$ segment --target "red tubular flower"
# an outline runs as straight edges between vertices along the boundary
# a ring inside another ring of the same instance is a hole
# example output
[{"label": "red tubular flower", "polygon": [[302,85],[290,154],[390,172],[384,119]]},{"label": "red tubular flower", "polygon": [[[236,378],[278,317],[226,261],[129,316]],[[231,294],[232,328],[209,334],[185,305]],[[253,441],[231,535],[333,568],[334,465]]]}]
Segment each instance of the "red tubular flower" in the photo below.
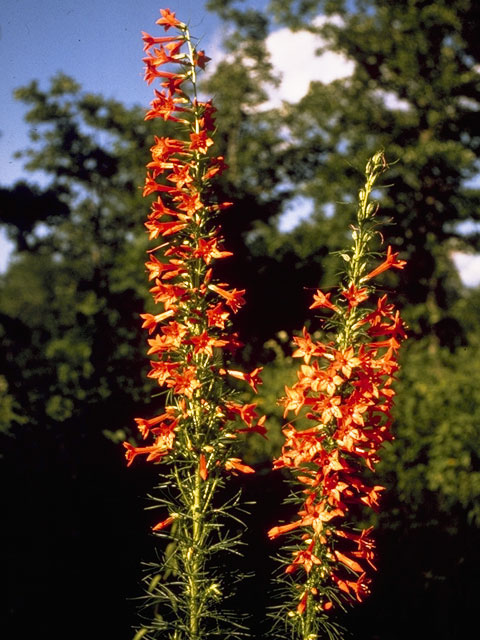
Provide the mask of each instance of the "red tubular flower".
[{"label": "red tubular flower", "polygon": [[258,374],[262,371],[262,366],[252,371],[250,374],[235,370],[228,370],[220,369],[220,374],[228,374],[232,377],[242,380],[246,381],[252,388],[256,393],[257,389],[257,385],[262,382]]},{"label": "red tubular flower", "polygon": [[245,290],[238,291],[235,289],[228,291],[216,285],[210,284],[209,288],[216,293],[226,300],[226,304],[231,308],[234,313],[240,309],[245,303],[243,296]]},{"label": "red tubular flower", "polygon": [[208,477],[208,473],[205,455],[202,453],[199,458],[199,474],[204,481],[206,481]]},{"label": "red tubular flower", "polygon": [[247,474],[254,473],[254,469],[247,465],[242,462],[240,458],[229,458],[225,463],[225,468],[228,470],[234,470],[242,472]]},{"label": "red tubular flower", "polygon": [[338,308],[330,301],[331,293],[324,294],[322,291],[318,290],[314,295],[314,301],[310,307],[310,309],[322,307],[328,308],[334,311],[338,311]]},{"label": "red tubular flower", "polygon": [[161,9],[160,12],[163,18],[158,19],[156,22],[157,25],[164,26],[165,31],[172,27],[183,27],[184,24],[175,18],[175,13],[170,11],[169,9]]},{"label": "red tubular flower", "polygon": [[153,37],[146,32],[142,31],[142,38],[144,42],[144,51],[148,51],[153,45],[158,44],[170,43],[180,39],[176,37],[167,36],[161,37]]},{"label": "red tubular flower", "polygon": [[368,299],[368,291],[366,287],[358,289],[354,284],[351,284],[347,291],[343,291],[342,294],[348,301],[348,308],[349,310],[357,306],[362,302]]},{"label": "red tubular flower", "polygon": [[169,516],[164,520],[158,523],[153,527],[152,526],[152,531],[158,531],[164,529],[164,528],[169,526],[173,522],[175,518],[173,516]]},{"label": "red tubular flower", "polygon": [[403,269],[407,261],[397,259],[399,253],[392,253],[391,245],[387,247],[387,253],[385,261],[372,271],[364,278],[365,280],[370,279],[391,268],[392,267],[399,269]]},{"label": "red tubular flower", "polygon": [[[313,427],[298,431],[291,423],[284,430],[285,440],[281,455],[274,463],[274,468],[290,468],[301,488],[299,516],[290,523],[274,527],[267,533],[272,539],[290,532],[301,532],[302,543],[294,553],[294,560],[286,566],[285,572],[291,576],[300,598],[295,613],[305,617],[302,627],[302,637],[317,637],[319,620],[314,611],[333,609],[336,600],[362,600],[368,593],[367,569],[375,569],[374,543],[367,528],[359,532],[351,528],[351,510],[356,504],[378,509],[382,486],[369,484],[364,478],[365,467],[374,472],[383,443],[392,438],[390,431],[394,391],[392,387],[393,375],[398,369],[396,356],[401,340],[407,336],[399,314],[384,296],[378,299],[373,310],[367,306],[374,293],[374,285],[361,285],[391,267],[402,269],[405,263],[388,246],[386,259],[366,276],[362,276],[369,253],[365,238],[373,237],[373,222],[368,216],[359,218],[347,264],[345,283],[335,294],[316,291],[311,309],[324,308],[334,312],[332,322],[337,328],[336,341],[325,344],[314,340],[304,327],[302,337],[293,338],[296,346],[293,356],[304,359],[298,370],[298,379],[281,401],[285,408],[285,418],[291,410],[312,421]],[[363,194],[365,200],[359,210],[366,212],[369,192],[385,164],[380,153],[366,167],[371,173]],[[331,597],[332,589],[337,591],[335,598]]]},{"label": "red tubular flower", "polygon": [[[232,317],[243,305],[245,292],[215,279],[215,263],[232,255],[223,245],[220,229],[215,226],[216,215],[232,203],[212,201],[210,182],[226,168],[223,157],[214,154],[215,107],[209,102],[198,102],[196,80],[198,69],[203,69],[208,59],[204,52],[197,49],[186,26],[168,9],[162,9],[158,24],[175,35],[156,37],[143,32],[146,83],[159,82],[145,120],[165,120],[175,134],[154,138],[143,191],[144,197],[155,195],[145,225],[150,240],[162,239],[158,246],[148,251],[145,265],[154,303],[159,306],[157,313],[142,313],[142,327],[148,331],[149,378],[158,384],[167,404],[152,417],[134,419],[145,444],[140,447],[124,442],[128,465],[140,454],[155,464],[165,463],[168,490],[159,500],[170,510],[168,516],[152,528],[158,533],[178,519],[178,525],[171,528],[167,535],[175,540],[175,594],[179,610],[188,611],[187,620],[182,622],[180,635],[196,639],[210,635],[207,630],[200,632],[204,620],[217,618],[204,612],[217,598],[211,582],[205,583],[207,572],[203,563],[211,551],[203,548],[219,532],[216,547],[235,545],[235,539],[225,540],[225,526],[217,499],[211,499],[226,474],[252,474],[254,470],[237,457],[235,447],[241,433],[255,433],[265,437],[265,417],[256,415],[255,405],[237,402],[228,384],[228,376],[247,382],[255,392],[260,381],[260,368],[246,374],[225,364],[240,343],[236,334],[231,331]],[[168,636],[179,621],[178,614],[163,630]],[[225,513],[232,507],[226,504]]]}]

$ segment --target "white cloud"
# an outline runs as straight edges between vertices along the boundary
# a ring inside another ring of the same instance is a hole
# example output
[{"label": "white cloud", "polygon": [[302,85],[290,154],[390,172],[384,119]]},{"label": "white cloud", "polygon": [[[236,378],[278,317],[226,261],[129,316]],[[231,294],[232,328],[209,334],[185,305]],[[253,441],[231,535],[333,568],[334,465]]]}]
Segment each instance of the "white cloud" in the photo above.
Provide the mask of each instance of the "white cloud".
[{"label": "white cloud", "polygon": [[[325,40],[319,36],[305,30],[293,32],[286,27],[272,32],[267,38],[266,43],[277,76],[281,78],[281,85],[276,89],[270,90],[270,98],[267,104],[262,105],[262,109],[277,107],[284,101],[295,103],[304,97],[308,91],[310,82],[317,81],[327,84],[335,80],[348,77],[353,74],[355,66],[354,62],[342,54],[327,50],[317,56],[316,51],[325,47]],[[383,99],[386,107],[391,110],[407,111],[410,107],[408,102],[399,98],[395,93],[378,90],[376,95]],[[319,16],[314,22],[317,27],[326,22],[326,17]],[[341,19],[331,20],[338,24]]]},{"label": "white cloud", "polygon": [[[280,105],[283,100],[293,103],[298,102],[307,92],[311,81],[320,81],[327,84],[334,80],[350,76],[354,69],[354,63],[343,55],[328,51],[318,56],[315,51],[325,45],[325,41],[318,36],[307,31],[301,31],[293,32],[286,27],[272,32],[267,38],[266,43],[276,73],[281,79],[280,86],[270,91],[270,99],[262,108],[272,108]],[[315,22],[319,24],[325,20],[319,19]]]},{"label": "white cloud", "polygon": [[396,93],[389,91],[378,90],[374,93],[381,99],[388,110],[404,111],[408,111],[411,107],[410,103],[406,100],[400,99]]},{"label": "white cloud", "polygon": [[452,255],[453,260],[459,272],[459,274],[464,285],[471,287],[475,287],[480,285],[480,254],[467,254],[459,252],[454,252]]},{"label": "white cloud", "polygon": [[[344,55],[326,49],[318,56],[317,51],[325,47],[326,41],[318,35],[305,30],[292,31],[286,27],[271,32],[267,37],[266,44],[275,75],[281,81],[278,87],[268,86],[269,99],[259,107],[262,111],[281,106],[283,101],[295,104],[307,94],[311,81],[318,81],[327,84],[335,80],[352,76],[356,64]],[[217,31],[209,42],[209,54],[212,59],[206,71],[212,76],[221,60],[232,60],[232,56],[225,53],[222,44],[225,37],[225,31]],[[395,93],[379,90],[375,93],[383,100],[387,108],[393,110],[407,110],[411,107],[408,102],[399,98]],[[342,23],[340,17],[327,18],[323,16],[318,16],[313,22],[315,27],[320,27],[328,21],[338,25]],[[244,64],[248,65],[249,60],[244,58]]]},{"label": "white cloud", "polygon": [[301,221],[309,218],[313,212],[314,204],[312,199],[302,196],[296,196],[287,204],[280,218],[278,227],[280,231],[285,232],[290,231],[298,225]]},{"label": "white cloud", "polygon": [[0,232],[0,274],[5,272],[7,270],[11,254],[13,250],[13,244],[7,237],[3,229]]}]

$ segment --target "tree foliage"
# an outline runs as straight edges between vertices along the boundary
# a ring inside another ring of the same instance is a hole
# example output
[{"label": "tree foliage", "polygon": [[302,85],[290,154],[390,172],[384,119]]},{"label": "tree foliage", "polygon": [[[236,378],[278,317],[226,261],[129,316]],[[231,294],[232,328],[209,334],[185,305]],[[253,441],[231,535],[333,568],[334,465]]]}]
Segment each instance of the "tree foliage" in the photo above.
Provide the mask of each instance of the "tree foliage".
[{"label": "tree foliage", "polygon": [[[464,619],[474,619],[475,603],[453,594],[474,592],[479,514],[478,405],[478,294],[462,287],[452,261],[454,250],[479,250],[480,192],[474,181],[479,165],[480,52],[477,35],[480,7],[472,0],[400,1],[272,0],[267,12],[244,10],[240,3],[210,0],[209,5],[228,23],[229,53],[213,70],[203,90],[214,95],[218,112],[216,141],[231,170],[220,180],[219,199],[234,201],[222,224],[227,248],[237,256],[222,267],[225,280],[248,292],[247,310],[238,316],[247,361],[265,365],[260,409],[273,415],[271,444],[248,451],[248,462],[261,464],[278,452],[281,415],[274,398],[294,379],[288,336],[303,324],[313,287],[330,287],[339,263],[328,252],[344,249],[366,158],[382,146],[391,165],[386,186],[378,194],[386,230],[383,237],[410,263],[407,271],[383,281],[383,287],[399,291],[397,301],[412,329],[398,384],[396,442],[386,451],[382,474],[391,488],[381,519],[380,553],[384,558],[376,594],[358,616],[377,620],[377,636],[396,638],[413,631],[402,623],[391,600],[405,598],[403,611],[414,612],[421,601],[426,618],[434,620],[438,601],[443,609],[434,634],[446,640],[461,632]],[[145,122],[142,110],[83,91],[73,79],[59,74],[45,90],[34,81],[16,92],[26,107],[33,145],[23,153],[33,180],[0,189],[0,222],[16,245],[12,263],[0,281],[0,331],[3,349],[0,383],[4,478],[16,490],[8,495],[12,539],[22,542],[22,550],[14,553],[16,580],[11,605],[14,620],[23,622],[35,597],[38,616],[46,607],[42,592],[54,588],[67,620],[76,609],[62,584],[62,567],[37,558],[54,543],[67,556],[83,535],[89,541],[71,562],[78,582],[72,593],[85,607],[81,571],[97,571],[96,562],[121,580],[118,558],[129,538],[142,539],[124,513],[140,517],[130,503],[119,505],[118,486],[127,497],[119,450],[103,436],[126,429],[141,402],[150,397],[141,370],[147,363],[137,314],[146,310],[147,288],[142,263],[146,244],[142,226],[144,208],[139,192],[152,135],[166,135],[168,125]],[[274,15],[277,24],[316,32],[321,43],[348,56],[356,64],[352,76],[327,84],[315,81],[302,101],[271,108],[267,101],[275,81],[265,45]],[[299,194],[312,201],[313,215],[288,233],[279,231],[278,220]],[[277,496],[276,481],[261,474],[250,494]],[[272,525],[267,508],[257,508],[258,536]],[[139,558],[126,555],[125,565],[131,576]],[[357,637],[373,638],[374,631],[366,625]],[[100,603],[105,585],[97,584],[94,593]],[[260,575],[265,564],[257,557],[253,568]],[[425,624],[414,638],[431,633]],[[336,20],[314,20],[321,13]],[[39,567],[34,580],[30,566]]]},{"label": "tree foliage", "polygon": [[[392,185],[386,190],[381,204],[384,217],[394,223],[385,233],[385,239],[399,248],[408,259],[409,268],[399,285],[404,305],[408,303],[411,326],[418,335],[433,332],[443,342],[459,343],[460,328],[448,312],[460,286],[450,259],[452,250],[478,250],[478,235],[475,225],[479,219],[480,191],[470,183],[477,173],[480,144],[477,113],[479,106],[478,44],[475,30],[479,17],[478,4],[469,1],[424,3],[411,1],[388,3],[369,1],[346,3],[340,1],[294,2],[273,0],[271,7],[278,20],[294,28],[308,29],[322,36],[318,44],[344,54],[356,64],[352,75],[328,84],[313,82],[307,95],[297,104],[285,105],[284,125],[292,142],[283,159],[283,167],[299,193],[312,199],[314,204],[313,227],[328,231],[330,247],[337,249],[344,240],[337,231],[351,218],[351,208],[345,205],[354,200],[358,169],[368,153],[382,146],[393,166],[389,175]],[[312,234],[312,220],[303,225],[304,236]],[[326,21],[314,20],[321,14],[328,16]]]}]

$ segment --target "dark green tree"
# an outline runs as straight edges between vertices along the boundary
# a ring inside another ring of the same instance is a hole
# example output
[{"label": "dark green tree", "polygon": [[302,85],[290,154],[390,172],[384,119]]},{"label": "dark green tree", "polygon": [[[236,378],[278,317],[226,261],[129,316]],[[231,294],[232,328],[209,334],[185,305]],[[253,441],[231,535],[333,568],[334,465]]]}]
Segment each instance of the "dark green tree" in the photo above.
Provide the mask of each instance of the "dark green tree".
[{"label": "dark green tree", "polygon": [[[480,143],[478,112],[480,104],[479,48],[477,34],[480,17],[479,4],[470,0],[424,2],[407,0],[401,2],[321,0],[272,0],[264,16],[273,18],[268,28],[285,25],[318,33],[319,45],[345,54],[356,64],[352,76],[328,84],[313,82],[307,95],[297,104],[286,105],[275,113],[278,128],[287,133],[281,155],[275,156],[276,171],[291,188],[287,196],[302,195],[312,200],[313,216],[285,235],[270,227],[260,226],[249,250],[269,261],[281,256],[282,266],[287,267],[287,254],[298,276],[302,264],[309,264],[323,290],[334,284],[338,257],[328,258],[328,250],[340,251],[345,245],[347,228],[352,219],[360,169],[367,155],[382,147],[392,165],[386,179],[391,184],[380,191],[383,242],[393,245],[409,263],[406,271],[384,281],[386,288],[398,291],[398,303],[410,325],[410,341],[402,358],[395,443],[386,450],[381,479],[389,488],[379,520],[380,573],[374,597],[345,622],[357,638],[460,637],[476,619],[473,598],[478,554],[474,540],[478,534],[478,427],[475,375],[478,346],[478,292],[469,293],[461,284],[451,257],[454,250],[479,251],[480,192],[474,180],[478,174]],[[291,367],[290,360],[281,354],[268,366],[267,379],[280,390]],[[242,27],[240,2],[212,3],[221,15]],[[274,394],[265,388],[262,392],[264,405],[274,412]],[[306,301],[296,309],[299,327],[307,309]],[[271,344],[273,353],[286,346],[283,336]],[[337,19],[325,22],[314,19],[321,14]],[[292,327],[286,310],[284,328]],[[309,281],[298,278],[297,287]],[[285,308],[274,310],[283,316]]]},{"label": "dark green tree", "polygon": [[[141,363],[136,314],[142,310],[145,288],[142,279],[142,253],[144,246],[139,217],[141,175],[138,168],[142,164],[150,130],[140,109],[130,109],[96,95],[83,93],[72,79],[60,74],[52,80],[50,91],[42,91],[35,82],[17,91],[17,97],[28,105],[27,121],[32,125],[32,148],[21,154],[28,159],[27,170],[44,172],[50,181],[44,189],[23,182],[1,192],[1,222],[18,245],[12,266],[3,279],[1,309],[6,341],[25,333],[25,345],[18,338],[12,342],[12,352],[6,352],[10,380],[23,394],[22,403],[30,422],[44,424],[46,420],[63,421],[84,411],[85,407],[120,395],[132,402],[139,398],[139,384],[131,378],[132,362]],[[123,409],[113,410],[105,429],[121,426]],[[25,375],[31,378],[31,384],[25,385]]]},{"label": "dark green tree", "polygon": [[[0,369],[1,394],[4,407],[1,419],[5,480],[16,488],[5,497],[10,526],[4,531],[7,538],[24,542],[11,555],[13,572],[25,577],[29,566],[35,567],[36,579],[14,581],[10,606],[14,625],[25,618],[27,608],[33,606],[32,633],[48,627],[45,594],[54,593],[62,610],[59,620],[65,621],[74,614],[75,600],[85,604],[87,572],[100,571],[116,583],[111,598],[134,594],[135,577],[129,581],[129,591],[120,594],[118,590],[139,564],[140,549],[134,549],[140,531],[149,530],[138,511],[137,495],[145,492],[130,482],[126,489],[123,449],[118,445],[151,392],[140,369],[148,365],[138,315],[145,310],[148,288],[143,264],[146,239],[143,229],[145,205],[140,196],[144,178],[143,170],[154,135],[169,135],[167,124],[144,122],[144,110],[83,92],[74,80],[59,73],[45,91],[34,81],[15,94],[27,107],[26,120],[31,124],[31,148],[19,154],[27,159],[26,170],[43,173],[43,188],[26,181],[0,191],[0,222],[16,245],[12,263],[0,282],[0,331],[4,355]],[[272,187],[258,205],[252,195],[269,171],[270,157],[259,139],[255,118],[246,112],[262,96],[254,87],[250,95],[242,96],[246,116],[241,124],[241,146],[235,183],[225,183],[222,189],[237,201],[243,199],[223,231],[226,236],[237,229],[229,248],[242,247],[254,229],[254,218],[275,216],[278,196]],[[64,568],[45,557],[41,570],[37,558],[52,536],[59,553],[68,558]],[[105,584],[99,581],[89,591],[100,608]],[[238,262],[230,267],[236,287],[246,286]],[[75,631],[84,636],[97,608],[93,607]],[[121,511],[137,509],[136,517],[127,521],[119,513],[119,495],[126,496]],[[76,579],[71,591],[62,588],[66,569]],[[28,529],[27,516],[44,523],[40,533]],[[250,170],[258,149],[263,154],[257,172]],[[228,146],[231,127],[224,121],[223,145]],[[118,553],[123,541],[131,548],[120,562]],[[274,126],[264,132],[266,140],[273,140]],[[98,628],[113,630],[107,619]],[[106,555],[107,540],[117,540]],[[254,267],[249,268],[250,277],[258,282]],[[134,494],[136,507],[127,501]],[[71,540],[80,541],[75,552]],[[116,530],[121,516],[121,536]]]},{"label": "dark green tree", "polygon": [[26,152],[29,171],[42,171],[44,188],[25,182],[0,191],[0,222],[17,246],[11,265],[0,281],[0,330],[3,357],[0,364],[2,449],[2,483],[10,489],[4,492],[3,508],[7,525],[2,532],[2,549],[10,549],[5,560],[10,579],[7,612],[12,634],[21,627],[25,637],[44,632],[60,638],[67,624],[73,637],[119,631],[129,638],[128,596],[133,595],[140,552],[142,513],[137,497],[138,487],[133,487],[126,476],[122,448],[106,438],[129,428],[140,402],[150,397],[140,370],[147,365],[138,316],[144,309],[147,289],[143,275],[143,254],[146,244],[142,230],[143,206],[139,189],[153,128],[143,120],[143,111],[81,91],[72,79],[59,74],[45,91],[35,82],[17,91],[17,97],[28,106],[27,119],[32,129],[32,148]]},{"label": "dark green tree", "polygon": [[[277,18],[295,28],[306,28],[322,35],[327,47],[343,53],[355,63],[353,76],[325,85],[316,81],[302,101],[290,109],[289,122],[295,153],[304,155],[298,159],[302,193],[314,199],[316,218],[320,225],[327,205],[335,205],[335,225],[351,213],[345,205],[353,196],[355,169],[365,154],[382,146],[393,165],[389,173],[390,187],[385,191],[382,206],[383,217],[394,222],[384,233],[385,241],[395,245],[408,260],[408,266],[398,285],[412,330],[420,336],[432,332],[444,343],[455,345],[461,343],[461,329],[449,310],[460,288],[451,259],[452,250],[479,250],[479,241],[475,226],[479,219],[480,191],[470,183],[477,174],[480,149],[480,129],[476,115],[480,105],[479,52],[476,30],[480,16],[478,3],[467,0],[424,2],[409,0],[391,3],[368,0],[351,3],[339,1],[298,2],[273,0],[271,6]],[[314,17],[319,14],[338,18],[318,28],[312,26]],[[311,166],[316,154],[318,169]]]},{"label": "dark green tree", "polygon": [[[442,344],[457,345],[462,342],[462,329],[449,311],[461,288],[451,257],[453,250],[477,251],[479,243],[480,190],[471,184],[478,172],[480,133],[477,115],[480,101],[478,27],[480,17],[478,3],[469,0],[422,2],[407,0],[401,2],[322,0],[271,0],[265,15],[277,19],[268,28],[283,24],[295,29],[306,29],[318,35],[320,52],[326,48],[345,54],[355,65],[352,76],[329,83],[312,82],[308,94],[297,104],[285,105],[281,112],[259,115],[264,120],[273,116],[286,138],[281,154],[275,156],[275,171],[290,188],[286,196],[301,195],[311,199],[314,214],[289,235],[262,228],[252,249],[269,255],[287,251],[292,244],[302,247],[297,268],[303,258],[315,264],[320,255],[325,266],[322,285],[332,284],[337,266],[324,261],[325,246],[336,251],[344,247],[346,229],[351,220],[361,168],[366,157],[382,147],[392,165],[389,175],[391,186],[383,190],[382,207],[384,222],[394,222],[383,233],[385,241],[400,250],[410,263],[398,286],[411,328],[418,335],[434,334]],[[226,19],[236,23],[239,34],[261,20],[253,10],[240,10],[233,1],[216,3],[212,0],[210,6]],[[314,19],[324,14],[326,22]]]}]

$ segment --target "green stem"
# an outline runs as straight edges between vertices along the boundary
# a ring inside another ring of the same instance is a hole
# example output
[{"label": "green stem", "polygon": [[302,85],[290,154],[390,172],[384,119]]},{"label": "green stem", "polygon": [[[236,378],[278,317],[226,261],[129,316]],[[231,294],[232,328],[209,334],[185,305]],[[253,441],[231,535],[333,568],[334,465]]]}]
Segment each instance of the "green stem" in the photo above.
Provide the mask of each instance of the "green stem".
[{"label": "green stem", "polygon": [[190,565],[188,573],[189,577],[189,622],[190,640],[198,640],[200,637],[200,618],[201,610],[199,586],[201,570],[202,556],[201,549],[203,538],[202,493],[201,489],[202,481],[197,466],[195,473],[195,481],[193,494],[192,515],[192,531],[191,546],[187,553],[187,560]]},{"label": "green stem", "polygon": [[[359,193],[359,200],[357,212],[357,226],[353,231],[353,247],[348,269],[348,278],[346,288],[353,286],[357,289],[361,287],[366,265],[366,258],[368,254],[368,246],[374,235],[372,219],[375,214],[375,205],[369,201],[375,182],[387,166],[382,152],[378,152],[368,162],[366,168],[366,183]],[[355,307],[343,316],[343,326],[337,338],[337,343],[342,350],[354,343],[357,333],[355,327],[359,319],[358,309]]]}]

